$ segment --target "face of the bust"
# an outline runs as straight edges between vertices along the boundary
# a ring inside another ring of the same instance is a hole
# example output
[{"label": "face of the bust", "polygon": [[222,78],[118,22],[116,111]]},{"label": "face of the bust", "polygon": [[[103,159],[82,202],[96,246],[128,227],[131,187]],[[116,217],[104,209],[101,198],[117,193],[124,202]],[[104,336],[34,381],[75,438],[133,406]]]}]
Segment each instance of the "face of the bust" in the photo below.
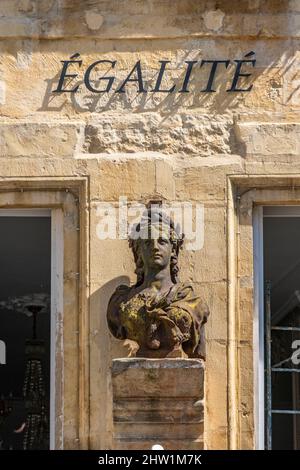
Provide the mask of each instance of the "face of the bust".
[{"label": "face of the bust", "polygon": [[147,239],[141,240],[141,255],[143,260],[144,266],[151,269],[156,268],[160,268],[162,269],[169,265],[171,257],[172,251],[172,246],[170,240],[168,231],[159,230],[161,231],[157,232],[155,228],[152,231],[152,237]]}]

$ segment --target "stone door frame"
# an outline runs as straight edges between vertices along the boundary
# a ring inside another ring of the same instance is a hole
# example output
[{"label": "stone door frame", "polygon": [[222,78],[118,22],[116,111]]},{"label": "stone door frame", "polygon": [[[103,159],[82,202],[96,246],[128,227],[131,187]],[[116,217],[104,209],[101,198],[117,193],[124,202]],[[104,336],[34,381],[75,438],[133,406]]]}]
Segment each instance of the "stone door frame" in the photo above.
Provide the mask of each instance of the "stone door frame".
[{"label": "stone door frame", "polygon": [[55,390],[51,390],[55,403],[50,417],[51,427],[51,446],[56,449],[87,449],[89,438],[89,378],[88,319],[89,282],[88,271],[88,243],[89,213],[87,205],[88,178],[60,177],[26,177],[22,178],[0,177],[0,209],[51,209],[51,320],[55,319],[54,336],[50,339],[55,346],[54,358],[55,366]]}]

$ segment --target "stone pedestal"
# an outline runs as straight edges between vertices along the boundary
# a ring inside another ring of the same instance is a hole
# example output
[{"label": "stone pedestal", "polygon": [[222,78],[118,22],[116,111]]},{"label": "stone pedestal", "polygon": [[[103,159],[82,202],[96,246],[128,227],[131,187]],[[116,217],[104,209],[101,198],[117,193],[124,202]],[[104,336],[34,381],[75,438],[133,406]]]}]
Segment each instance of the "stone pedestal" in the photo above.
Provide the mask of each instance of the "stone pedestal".
[{"label": "stone pedestal", "polygon": [[197,359],[159,359],[128,358],[114,360],[112,366],[113,405],[114,421],[114,449],[150,449],[155,443],[163,446],[165,450],[186,450],[203,449],[204,413],[204,362]]}]

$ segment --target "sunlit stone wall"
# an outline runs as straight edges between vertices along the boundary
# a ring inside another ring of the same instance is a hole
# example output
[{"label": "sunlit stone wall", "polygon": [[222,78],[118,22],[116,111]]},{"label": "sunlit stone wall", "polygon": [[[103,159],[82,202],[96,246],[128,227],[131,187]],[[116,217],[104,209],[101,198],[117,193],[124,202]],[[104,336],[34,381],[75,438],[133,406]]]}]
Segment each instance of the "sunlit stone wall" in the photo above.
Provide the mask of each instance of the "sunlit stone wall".
[{"label": "sunlit stone wall", "polygon": [[[237,1],[153,0],[2,0],[0,9],[0,177],[89,177],[89,239],[89,280],[85,290],[89,301],[89,430],[86,437],[91,448],[110,448],[112,444],[112,408],[110,370],[112,359],[129,355],[131,344],[121,344],[109,335],[105,317],[108,298],[120,282],[135,280],[133,259],[126,240],[99,240],[96,229],[99,218],[96,211],[98,201],[117,203],[121,195],[129,201],[145,202],[151,199],[204,204],[204,247],[199,250],[183,251],[181,255],[181,281],[192,281],[196,290],[208,304],[211,312],[207,328],[206,401],[206,446],[211,449],[229,448],[228,370],[228,334],[227,193],[227,175],[245,175],[296,174],[300,172],[299,135],[299,27],[300,0],[241,0]],[[243,340],[237,342],[237,351],[246,350],[248,361],[238,361],[237,382],[243,391],[241,401],[237,396],[237,445],[245,449],[254,447],[252,318],[250,314],[248,321],[237,326]],[[105,73],[115,77],[110,93],[92,93],[83,82],[86,69],[97,60],[117,61],[113,71],[103,64],[91,74],[92,85],[105,87],[107,83],[96,80]],[[251,51],[256,53],[247,60],[256,59],[255,67],[247,64],[242,71],[252,75],[241,80],[245,88],[253,85],[250,92],[229,92],[238,61]],[[67,72],[78,76],[63,82],[67,89],[80,85],[76,93],[56,93],[63,62],[80,53],[81,67],[74,63]],[[138,93],[137,83],[129,82],[124,94],[114,92],[139,60],[147,93]],[[214,78],[213,92],[203,91],[207,86],[211,64],[200,65],[202,60],[230,60],[228,67],[220,64]],[[161,88],[177,87],[173,93],[152,93],[160,67],[160,61],[169,61]],[[67,449],[80,446],[72,426],[67,426],[64,438]],[[196,61],[189,81],[189,92],[180,93],[187,67],[186,61]],[[252,279],[247,279],[249,296],[253,295]],[[65,403],[72,397],[64,396]]]}]

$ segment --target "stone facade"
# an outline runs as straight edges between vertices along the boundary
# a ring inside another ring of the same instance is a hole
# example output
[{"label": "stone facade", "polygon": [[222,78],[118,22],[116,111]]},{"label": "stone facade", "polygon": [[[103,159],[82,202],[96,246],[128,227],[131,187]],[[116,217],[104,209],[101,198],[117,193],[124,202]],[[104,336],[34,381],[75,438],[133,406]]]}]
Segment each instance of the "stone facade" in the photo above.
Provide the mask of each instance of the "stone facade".
[{"label": "stone facade", "polygon": [[[50,199],[43,199],[42,190],[74,190],[81,222],[78,241],[76,228],[68,234],[64,255],[67,264],[71,263],[75,245],[80,255],[79,263],[69,271],[80,275],[77,320],[68,322],[68,331],[63,332],[65,352],[61,391],[67,412],[61,415],[65,448],[110,449],[113,445],[113,426],[111,369],[112,359],[129,356],[131,345],[121,344],[109,335],[106,323],[106,309],[109,296],[122,281],[134,282],[134,263],[126,240],[100,240],[97,236],[97,203],[103,201],[116,204],[122,195],[129,200],[144,202],[154,198],[166,201],[189,201],[204,204],[205,229],[203,249],[181,253],[181,279],[192,281],[197,291],[208,303],[211,314],[207,325],[206,408],[205,444],[208,449],[251,448],[255,446],[255,410],[253,342],[253,257],[251,203],[277,199],[284,204],[292,199],[298,203],[296,187],[300,170],[299,139],[299,28],[300,0],[208,0],[204,1],[186,0],[2,0],[0,24],[0,159],[1,207],[8,205],[6,191],[11,192],[10,205],[20,207],[48,205]],[[231,59],[231,65],[217,74],[214,93],[198,92],[206,86],[208,72],[200,67],[191,82],[190,93],[138,94],[133,83],[125,94],[92,94],[81,85],[77,93],[53,93],[61,71],[62,62],[76,53],[80,53],[83,68],[77,71],[79,82],[89,64],[101,59],[117,60],[116,76],[121,81],[139,59],[150,83],[157,71],[160,59],[171,61],[165,88],[182,80],[184,60]],[[227,93],[234,69],[233,61],[244,57],[250,51],[255,51],[256,65],[252,72],[253,89],[246,93]],[[75,297],[67,284],[77,282],[66,277],[64,295],[66,320]],[[236,196],[261,187],[261,198],[244,201],[239,209]],[[31,189],[35,194],[24,199],[20,189]],[[72,381],[72,370],[77,369],[79,379]],[[71,347],[79,333],[79,347]]]}]

